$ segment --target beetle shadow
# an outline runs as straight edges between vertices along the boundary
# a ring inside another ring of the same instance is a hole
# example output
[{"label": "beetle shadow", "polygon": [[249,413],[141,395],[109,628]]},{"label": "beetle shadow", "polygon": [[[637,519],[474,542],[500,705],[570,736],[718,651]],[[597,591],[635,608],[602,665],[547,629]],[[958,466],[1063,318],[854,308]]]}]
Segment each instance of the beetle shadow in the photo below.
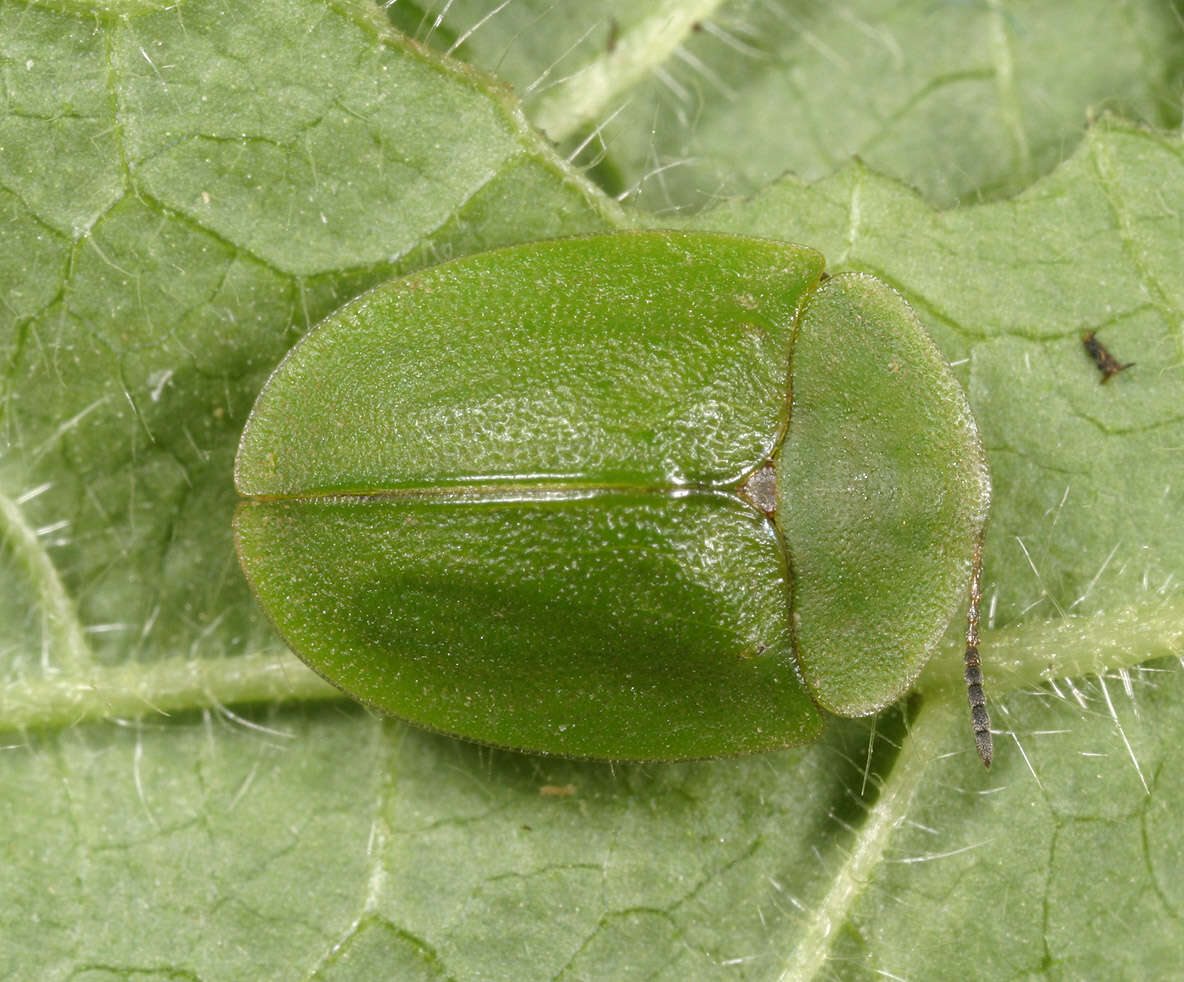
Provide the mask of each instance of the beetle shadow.
[{"label": "beetle shadow", "polygon": [[582,760],[503,749],[470,742],[390,718],[385,721],[398,745],[401,775],[408,764],[431,775],[437,786],[443,769],[480,797],[508,805],[537,802],[540,809],[560,803],[582,810],[617,807],[624,800],[661,800],[666,811],[692,805],[699,821],[704,821],[705,802],[713,799],[720,810],[732,811],[738,798],[751,792],[762,798],[783,793],[801,796],[800,822],[815,814],[821,837],[861,825],[878,797],[883,775],[890,770],[908,733],[908,722],[919,708],[920,698],[911,697],[871,718],[849,719],[830,717],[818,743],[766,753],[725,758],[664,762]]}]

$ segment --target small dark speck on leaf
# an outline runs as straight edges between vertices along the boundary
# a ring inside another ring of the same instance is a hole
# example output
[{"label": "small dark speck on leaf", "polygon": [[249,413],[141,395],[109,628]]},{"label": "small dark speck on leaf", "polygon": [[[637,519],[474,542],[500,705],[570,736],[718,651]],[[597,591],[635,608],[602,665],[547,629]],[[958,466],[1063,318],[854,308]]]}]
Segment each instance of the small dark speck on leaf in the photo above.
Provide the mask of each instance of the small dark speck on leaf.
[{"label": "small dark speck on leaf", "polygon": [[1091,331],[1083,334],[1082,339],[1085,349],[1102,373],[1101,383],[1106,383],[1115,375],[1135,364],[1133,362],[1122,364],[1113,356],[1103,343],[1096,338],[1095,332]]}]

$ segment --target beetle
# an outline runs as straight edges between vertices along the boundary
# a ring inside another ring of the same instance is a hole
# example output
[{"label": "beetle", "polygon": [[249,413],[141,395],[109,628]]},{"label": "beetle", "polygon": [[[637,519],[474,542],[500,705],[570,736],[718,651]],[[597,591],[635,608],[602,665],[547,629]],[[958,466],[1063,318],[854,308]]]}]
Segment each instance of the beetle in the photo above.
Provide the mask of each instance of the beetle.
[{"label": "beetle", "polygon": [[979,567],[991,491],[986,458],[966,396],[907,302],[881,280],[859,273],[825,274],[822,255],[802,245],[707,232],[637,231],[527,243],[459,258],[379,286],[329,316],[294,347],[264,386],[244,428],[235,466],[237,551],[252,590],[291,650],[334,685],[377,710],[444,733],[516,750],[592,759],[673,760],[766,751],[816,740],[826,712],[852,717],[876,712],[906,693],[971,589],[966,671],[980,755],[990,765],[990,740],[977,653]]}]

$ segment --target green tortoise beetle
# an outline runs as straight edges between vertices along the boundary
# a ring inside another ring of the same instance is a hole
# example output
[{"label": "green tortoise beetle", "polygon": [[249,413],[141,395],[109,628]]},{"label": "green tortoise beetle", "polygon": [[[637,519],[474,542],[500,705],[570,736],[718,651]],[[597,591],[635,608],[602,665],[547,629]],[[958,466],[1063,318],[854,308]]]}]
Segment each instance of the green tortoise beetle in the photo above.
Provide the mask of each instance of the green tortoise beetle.
[{"label": "green tortoise beetle", "polygon": [[244,429],[234,472],[241,501],[233,523],[240,560],[254,593],[292,650],[333,684],[379,710],[454,736],[519,750],[595,759],[670,760],[766,751],[817,739],[824,710],[848,717],[876,712],[909,689],[970,589],[966,671],[980,755],[989,766],[991,747],[977,652],[979,566],[991,490],[985,456],[965,394],[904,299],[874,276],[825,273],[822,255],[806,247],[724,234],[642,231],[529,243],[460,258],[379,286],[331,315],[294,347],[263,388]]}]

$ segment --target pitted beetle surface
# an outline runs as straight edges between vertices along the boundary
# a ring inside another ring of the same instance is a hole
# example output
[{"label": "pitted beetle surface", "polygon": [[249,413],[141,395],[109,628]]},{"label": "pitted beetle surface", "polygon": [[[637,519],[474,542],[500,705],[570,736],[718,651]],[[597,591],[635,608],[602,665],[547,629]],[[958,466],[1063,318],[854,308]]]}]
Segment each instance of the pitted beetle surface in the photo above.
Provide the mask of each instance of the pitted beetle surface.
[{"label": "pitted beetle surface", "polygon": [[[770,750],[816,739],[824,710],[846,716],[873,713],[907,692],[977,578],[990,491],[986,459],[964,393],[908,305],[882,281],[860,274],[825,276],[820,254],[799,245],[708,233],[635,232],[527,244],[459,259],[380,286],[334,313],[294,347],[264,388],[245,428],[236,465],[236,539],[243,568],[260,602],[292,649],[325,678],[376,709],[464,738],[528,751],[604,759],[679,759]],[[977,591],[973,594],[966,670],[982,757],[991,758],[977,659]]]}]

